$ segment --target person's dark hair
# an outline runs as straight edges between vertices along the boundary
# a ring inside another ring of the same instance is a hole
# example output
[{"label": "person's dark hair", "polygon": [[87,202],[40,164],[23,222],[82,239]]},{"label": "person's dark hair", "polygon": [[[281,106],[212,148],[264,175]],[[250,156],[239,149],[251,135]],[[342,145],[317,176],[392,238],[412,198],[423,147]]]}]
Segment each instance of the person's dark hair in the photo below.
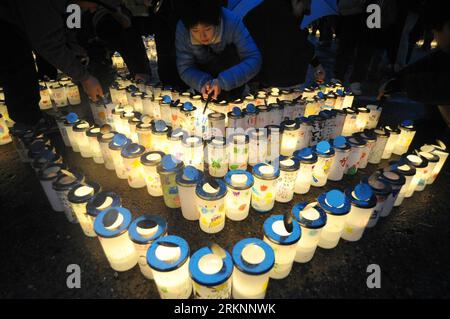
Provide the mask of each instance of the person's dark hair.
[{"label": "person's dark hair", "polygon": [[220,24],[221,14],[222,0],[183,0],[179,2],[178,11],[181,20],[185,26],[188,29],[200,23],[208,25],[216,25],[216,26]]}]

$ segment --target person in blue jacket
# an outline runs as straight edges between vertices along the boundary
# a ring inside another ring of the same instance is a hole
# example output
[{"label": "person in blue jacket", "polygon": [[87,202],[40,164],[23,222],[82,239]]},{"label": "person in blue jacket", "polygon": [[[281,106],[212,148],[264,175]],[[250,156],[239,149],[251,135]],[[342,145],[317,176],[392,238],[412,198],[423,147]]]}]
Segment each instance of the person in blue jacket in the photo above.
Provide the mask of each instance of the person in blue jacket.
[{"label": "person in blue jacket", "polygon": [[262,63],[261,55],[255,43],[240,18],[221,6],[221,0],[185,0],[180,2],[180,20],[177,25],[176,36],[176,43],[177,66],[181,79],[192,88],[200,92],[205,97],[212,93],[213,99],[220,100],[224,99],[231,100],[241,97],[246,83],[258,73]]}]

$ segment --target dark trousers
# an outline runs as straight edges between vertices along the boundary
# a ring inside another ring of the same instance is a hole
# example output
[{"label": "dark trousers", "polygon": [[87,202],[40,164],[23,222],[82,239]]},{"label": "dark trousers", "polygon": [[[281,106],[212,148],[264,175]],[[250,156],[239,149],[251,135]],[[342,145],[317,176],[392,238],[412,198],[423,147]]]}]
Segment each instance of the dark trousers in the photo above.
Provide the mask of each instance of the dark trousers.
[{"label": "dark trousers", "polygon": [[5,45],[0,51],[0,84],[4,88],[5,100],[10,116],[14,121],[34,126],[41,117],[41,113],[39,107],[40,94],[37,74],[31,48],[27,40],[22,34],[17,27],[9,23],[0,20],[0,37]]}]

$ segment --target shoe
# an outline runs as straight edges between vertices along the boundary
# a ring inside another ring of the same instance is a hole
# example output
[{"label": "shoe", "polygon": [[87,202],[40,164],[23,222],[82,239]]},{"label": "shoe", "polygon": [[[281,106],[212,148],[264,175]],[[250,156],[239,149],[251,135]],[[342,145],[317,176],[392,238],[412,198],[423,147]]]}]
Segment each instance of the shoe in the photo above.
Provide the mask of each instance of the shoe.
[{"label": "shoe", "polygon": [[357,96],[362,95],[361,83],[359,82],[354,82],[350,84],[350,88],[353,94]]}]

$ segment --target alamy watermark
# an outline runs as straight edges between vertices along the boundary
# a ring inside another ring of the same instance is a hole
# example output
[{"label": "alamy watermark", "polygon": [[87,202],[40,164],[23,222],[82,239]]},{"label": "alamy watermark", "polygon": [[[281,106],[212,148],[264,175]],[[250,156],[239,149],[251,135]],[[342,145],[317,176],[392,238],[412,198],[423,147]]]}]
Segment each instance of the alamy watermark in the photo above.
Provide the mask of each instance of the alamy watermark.
[{"label": "alamy watermark", "polygon": [[369,264],[367,268],[366,272],[371,274],[367,277],[366,283],[368,288],[371,289],[377,288],[377,289],[381,288],[381,267],[377,264]]},{"label": "alamy watermark", "polygon": [[381,27],[381,9],[379,5],[377,4],[369,4],[366,9],[366,13],[370,13],[366,20],[367,27],[370,29],[380,29]]},{"label": "alamy watermark", "polygon": [[67,266],[66,271],[69,274],[66,280],[66,284],[69,289],[74,289],[74,288],[78,289],[81,288],[81,269],[79,265],[75,264],[71,264]]}]

